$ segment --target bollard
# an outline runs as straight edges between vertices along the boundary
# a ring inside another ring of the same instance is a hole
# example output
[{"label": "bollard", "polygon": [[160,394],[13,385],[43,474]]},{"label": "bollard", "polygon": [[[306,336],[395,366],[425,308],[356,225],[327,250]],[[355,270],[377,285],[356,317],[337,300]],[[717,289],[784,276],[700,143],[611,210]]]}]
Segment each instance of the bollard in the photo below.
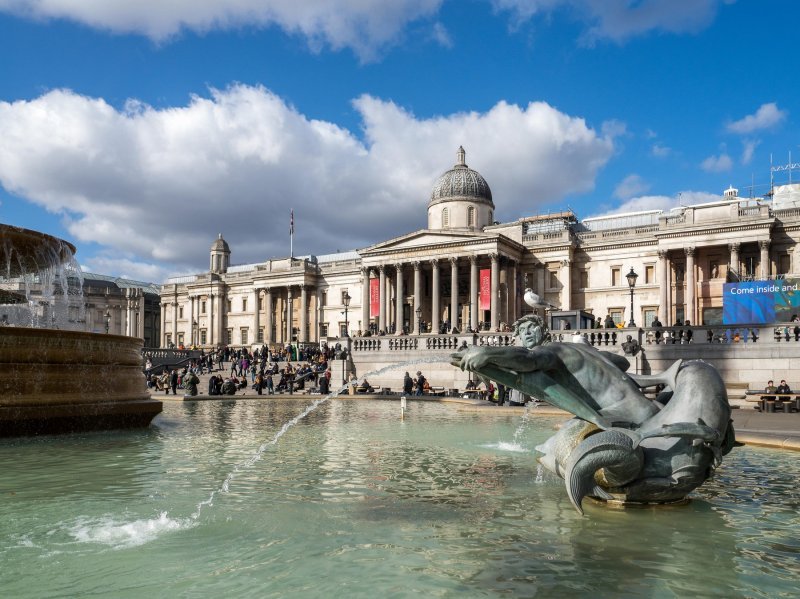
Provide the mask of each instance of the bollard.
[{"label": "bollard", "polygon": [[407,401],[405,396],[401,396],[400,400],[401,414],[401,420],[404,419],[404,415],[407,407]]}]

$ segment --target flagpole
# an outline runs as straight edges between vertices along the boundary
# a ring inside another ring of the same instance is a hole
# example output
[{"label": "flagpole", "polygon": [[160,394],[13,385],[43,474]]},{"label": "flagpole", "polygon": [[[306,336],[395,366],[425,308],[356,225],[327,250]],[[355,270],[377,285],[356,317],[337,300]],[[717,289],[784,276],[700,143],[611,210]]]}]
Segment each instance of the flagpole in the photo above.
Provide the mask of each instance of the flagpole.
[{"label": "flagpole", "polygon": [[293,245],[294,223],[293,210],[292,208],[290,215],[290,258],[293,258]]}]

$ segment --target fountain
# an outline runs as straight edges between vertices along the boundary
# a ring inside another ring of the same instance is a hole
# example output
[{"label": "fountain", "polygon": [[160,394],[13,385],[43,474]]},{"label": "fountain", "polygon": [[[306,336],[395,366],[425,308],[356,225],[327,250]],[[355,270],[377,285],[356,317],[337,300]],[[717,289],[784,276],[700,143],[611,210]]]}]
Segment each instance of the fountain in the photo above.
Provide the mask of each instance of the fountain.
[{"label": "fountain", "polygon": [[141,370],[141,340],[123,336],[89,333],[78,330],[84,321],[80,269],[73,257],[76,248],[67,242],[39,232],[0,224],[0,311],[0,437],[146,426],[162,409],[162,402],[150,398]]}]

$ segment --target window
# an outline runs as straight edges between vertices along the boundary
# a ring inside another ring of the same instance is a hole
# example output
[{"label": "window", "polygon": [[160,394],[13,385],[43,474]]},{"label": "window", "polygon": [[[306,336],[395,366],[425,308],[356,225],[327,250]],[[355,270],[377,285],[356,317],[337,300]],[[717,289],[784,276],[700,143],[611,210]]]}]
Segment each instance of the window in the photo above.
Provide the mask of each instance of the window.
[{"label": "window", "polygon": [[446,228],[450,226],[449,219],[449,209],[445,207],[442,211],[442,228]]},{"label": "window", "polygon": [[232,312],[232,300],[228,299],[226,302],[227,306],[226,305],[227,310],[225,310],[229,313]]},{"label": "window", "polygon": [[180,306],[179,309],[179,319],[183,319],[184,317],[184,310],[183,306]]},{"label": "window", "polygon": [[243,345],[247,345],[248,343],[248,332],[249,332],[248,328],[241,328],[240,330],[241,344]]},{"label": "window", "polygon": [[548,271],[549,275],[548,281],[548,285],[550,289],[557,288],[559,287],[558,275],[557,271]]},{"label": "window", "polygon": [[719,258],[714,258],[709,261],[709,268],[708,275],[709,279],[715,279],[719,278],[720,274],[719,263]]},{"label": "window", "polygon": [[328,325],[327,323],[324,323],[320,324],[320,336],[325,339],[328,335]]},{"label": "window", "polygon": [[644,327],[652,327],[652,322],[656,319],[657,313],[657,307],[644,307],[643,310],[643,317]]},{"label": "window", "polygon": [[584,269],[579,271],[579,288],[584,289],[589,288],[589,273],[588,269]]},{"label": "window", "polygon": [[257,342],[263,344],[264,340],[264,329],[265,328],[261,327],[258,329],[257,336]]},{"label": "window", "polygon": [[207,330],[205,329],[201,329],[200,332],[200,341],[201,345],[206,345],[207,341]]},{"label": "window", "polygon": [[202,314],[206,314],[206,302],[207,301],[203,300],[201,302],[201,312]]},{"label": "window", "polygon": [[778,256],[778,261],[777,265],[778,269],[777,275],[783,275],[790,273],[790,254],[782,254]]},{"label": "window", "polygon": [[231,328],[227,328],[229,329],[226,329],[225,337],[225,341],[226,345],[232,345],[232,341],[233,329]]},{"label": "window", "polygon": [[675,284],[679,285],[683,284],[684,276],[684,269],[683,265],[675,265]]},{"label": "window", "polygon": [[321,293],[320,298],[320,306],[321,308],[327,306],[327,291]]},{"label": "window", "polygon": [[165,339],[166,346],[168,347],[171,345],[172,339],[171,334],[166,334]]},{"label": "window", "polygon": [[621,281],[621,269],[618,267],[613,267],[611,270],[611,286],[615,287],[619,286]]},{"label": "window", "polygon": [[184,345],[184,333],[179,333],[178,335],[177,342],[179,346]]},{"label": "window", "polygon": [[702,324],[709,326],[715,326],[723,324],[723,319],[722,321],[723,313],[722,315],[723,309],[719,307],[713,307],[709,308],[704,308],[702,312]]},{"label": "window", "polygon": [[645,284],[651,284],[655,283],[655,265],[645,265]]},{"label": "window", "polygon": [[258,311],[263,311],[263,306],[264,302],[262,297],[259,296],[258,299]]},{"label": "window", "polygon": [[475,226],[475,208],[471,206],[468,209],[468,226],[473,227]]},{"label": "window", "polygon": [[247,298],[242,298],[242,310],[243,312],[247,312]]},{"label": "window", "polygon": [[610,308],[609,313],[611,316],[616,327],[617,326],[624,325],[624,308]]}]

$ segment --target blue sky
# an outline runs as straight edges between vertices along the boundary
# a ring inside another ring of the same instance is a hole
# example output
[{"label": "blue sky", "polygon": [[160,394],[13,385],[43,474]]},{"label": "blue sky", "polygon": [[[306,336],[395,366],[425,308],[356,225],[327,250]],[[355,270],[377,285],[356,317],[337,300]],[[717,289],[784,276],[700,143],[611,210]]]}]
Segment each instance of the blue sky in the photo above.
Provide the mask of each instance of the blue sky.
[{"label": "blue sky", "polygon": [[169,275],[206,270],[210,244],[220,232],[230,242],[234,264],[288,255],[288,211],[296,211],[295,254],[321,254],[361,247],[425,227],[428,196],[438,176],[453,165],[458,145],[466,147],[468,164],[483,174],[493,190],[497,218],[504,221],[570,206],[582,218],[614,211],[660,208],[711,200],[731,183],[748,196],[752,182],[757,196],[768,190],[770,154],[777,165],[798,159],[796,81],[791,71],[798,3],[709,0],[243,0],[36,0],[0,0],[0,187],[0,221],[51,233],[75,243],[83,269],[159,282]]}]

